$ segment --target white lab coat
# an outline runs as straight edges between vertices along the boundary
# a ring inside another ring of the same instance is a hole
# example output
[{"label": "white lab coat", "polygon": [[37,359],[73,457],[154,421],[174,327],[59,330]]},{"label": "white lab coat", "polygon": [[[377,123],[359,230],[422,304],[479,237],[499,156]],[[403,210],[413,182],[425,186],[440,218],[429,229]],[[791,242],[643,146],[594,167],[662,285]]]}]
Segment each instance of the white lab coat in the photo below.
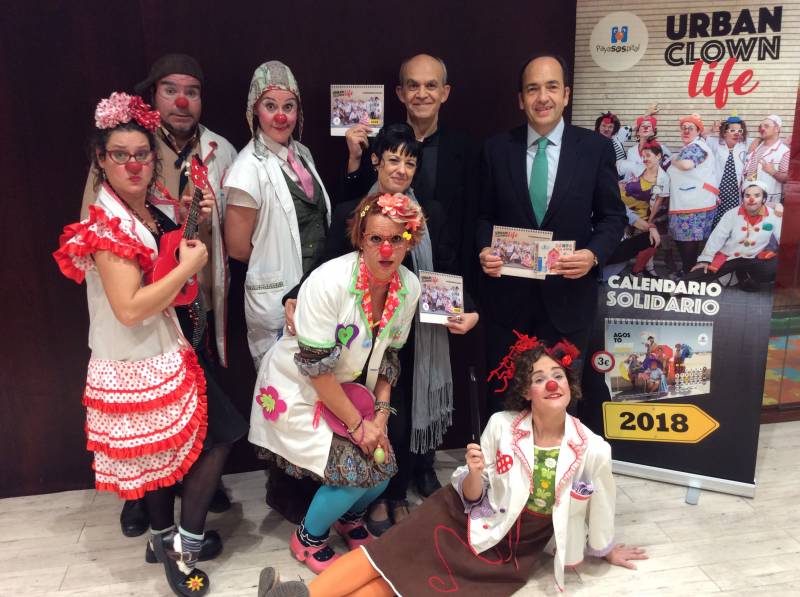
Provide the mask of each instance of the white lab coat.
[{"label": "white lab coat", "polygon": [[[298,340],[308,347],[325,349],[342,348],[333,372],[340,383],[353,381],[359,378],[366,363],[368,368],[365,385],[372,391],[377,383],[379,367],[387,348],[399,349],[404,345],[410,331],[420,293],[420,283],[414,274],[401,265],[398,270],[402,286],[397,294],[398,304],[391,318],[373,342],[361,302],[364,293],[356,288],[360,253],[352,252],[323,264],[313,271],[301,287],[295,317],[296,336],[285,335],[267,352],[260,364],[252,406],[249,442],[268,449],[296,465],[323,477],[333,434],[326,422],[321,417],[314,429],[314,415],[318,399],[309,377],[301,373],[293,358],[299,351]],[[263,392],[284,403],[278,409],[285,410],[272,419],[267,418],[258,399]],[[339,330],[347,331],[348,335],[340,335]]]},{"label": "white lab coat", "polygon": [[[554,534],[545,551],[554,552],[554,573],[558,588],[563,591],[565,566],[575,566],[583,560],[585,554],[604,557],[614,546],[615,486],[611,469],[611,448],[605,440],[593,433],[576,418],[567,415],[556,470],[556,500],[552,515]],[[487,486],[486,495],[494,514],[473,521],[469,516],[468,529],[470,546],[478,553],[482,553],[498,544],[511,529],[526,506],[531,492],[534,451],[531,412],[502,411],[491,417],[481,438],[481,447],[485,460],[484,481]],[[572,489],[580,481],[591,483],[594,489],[591,495],[580,495]],[[508,472],[498,473],[495,463],[499,457],[511,457],[512,464]],[[468,470],[465,465],[453,472],[452,483],[457,490]]]},{"label": "white lab coat", "polygon": [[679,214],[696,213],[710,211],[717,207],[719,191],[716,185],[718,180],[716,173],[715,159],[708,145],[702,137],[697,137],[692,143],[696,144],[706,152],[707,156],[705,160],[696,166],[687,170],[682,170],[676,167],[674,162],[680,159],[680,153],[675,156],[667,172],[670,178],[670,203],[669,214]]},{"label": "white lab coat", "polygon": [[[262,357],[278,339],[285,323],[282,296],[299,282],[303,274],[301,243],[294,203],[277,157],[269,151],[265,158],[256,154],[252,139],[237,157],[225,181],[225,187],[239,189],[249,194],[258,205],[258,213],[251,240],[253,246],[245,281],[245,311],[248,341],[251,354],[257,365]],[[322,187],[329,225],[331,211],[329,197],[316,170],[309,150],[298,142],[292,141],[294,151],[306,164],[309,171]]]}]

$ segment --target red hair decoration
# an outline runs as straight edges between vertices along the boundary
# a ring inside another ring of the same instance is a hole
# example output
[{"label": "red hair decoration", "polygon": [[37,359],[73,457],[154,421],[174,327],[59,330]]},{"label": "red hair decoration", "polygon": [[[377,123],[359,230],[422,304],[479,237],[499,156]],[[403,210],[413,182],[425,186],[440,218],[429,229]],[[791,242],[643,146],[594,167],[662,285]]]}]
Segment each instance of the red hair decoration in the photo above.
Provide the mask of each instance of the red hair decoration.
[{"label": "red hair decoration", "polygon": [[521,333],[516,330],[512,330],[517,337],[516,341],[510,348],[508,353],[500,362],[497,368],[490,372],[487,381],[495,377],[502,383],[502,387],[494,391],[500,393],[506,390],[509,382],[514,376],[516,372],[516,359],[523,353],[541,346],[544,348],[545,353],[564,367],[569,368],[575,360],[580,356],[580,352],[575,345],[564,339],[549,348],[535,336],[531,337]]}]

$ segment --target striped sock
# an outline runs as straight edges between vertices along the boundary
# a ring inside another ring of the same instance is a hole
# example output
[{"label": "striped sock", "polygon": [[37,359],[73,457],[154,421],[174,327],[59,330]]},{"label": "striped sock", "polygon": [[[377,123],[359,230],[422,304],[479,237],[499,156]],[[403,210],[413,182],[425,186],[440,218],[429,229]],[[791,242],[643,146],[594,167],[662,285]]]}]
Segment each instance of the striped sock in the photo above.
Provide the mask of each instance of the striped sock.
[{"label": "striped sock", "polygon": [[199,535],[191,533],[179,526],[178,528],[181,539],[181,543],[183,551],[192,552],[199,555],[204,537],[204,533]]}]

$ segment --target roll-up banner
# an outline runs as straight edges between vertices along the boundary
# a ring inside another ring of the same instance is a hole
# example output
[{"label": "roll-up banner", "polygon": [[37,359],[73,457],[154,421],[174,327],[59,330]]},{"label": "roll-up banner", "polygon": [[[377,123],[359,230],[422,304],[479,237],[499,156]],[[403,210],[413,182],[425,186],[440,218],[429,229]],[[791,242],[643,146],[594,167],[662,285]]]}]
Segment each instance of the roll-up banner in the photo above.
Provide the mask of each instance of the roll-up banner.
[{"label": "roll-up banner", "polygon": [[621,191],[630,222],[620,247],[604,269],[597,316],[589,353],[582,418],[612,444],[616,471],[696,487],[744,495],[754,495],[756,457],[772,299],[783,211],[782,196],[797,94],[800,53],[800,1],[766,4],[734,2],[637,1],[621,4],[612,0],[578,0],[572,123],[608,135],[615,149]]}]

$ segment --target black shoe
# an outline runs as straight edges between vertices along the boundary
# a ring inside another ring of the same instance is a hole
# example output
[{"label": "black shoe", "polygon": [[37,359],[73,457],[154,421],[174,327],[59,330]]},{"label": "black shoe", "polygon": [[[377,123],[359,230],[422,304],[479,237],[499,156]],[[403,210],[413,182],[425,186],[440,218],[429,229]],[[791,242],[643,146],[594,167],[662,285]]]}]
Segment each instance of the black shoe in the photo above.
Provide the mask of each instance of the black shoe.
[{"label": "black shoe", "polygon": [[[210,530],[205,533],[198,559],[200,561],[207,561],[215,558],[223,551],[223,543],[219,533],[215,530]],[[148,540],[145,555],[145,561],[148,563],[157,563],[158,560],[149,541]]]},{"label": "black shoe", "polygon": [[178,531],[171,531],[160,535],[152,537],[153,547],[157,560],[164,565],[165,574],[170,587],[175,595],[189,597],[201,597],[208,592],[210,584],[209,576],[201,570],[195,567],[199,553],[195,552],[183,551],[181,545],[181,539]]},{"label": "black shoe", "polygon": [[209,511],[215,513],[221,513],[229,510],[231,506],[231,502],[221,482],[220,482],[213,496],[209,507]]},{"label": "black shoe", "polygon": [[415,481],[417,489],[420,495],[424,497],[428,497],[442,487],[435,473],[432,469],[426,469],[415,474]]},{"label": "black shoe", "polygon": [[318,482],[308,477],[300,479],[288,475],[280,468],[273,466],[270,470],[266,486],[265,502],[273,510],[277,512],[287,520],[298,525],[305,515],[316,492],[320,486]]},{"label": "black shoe", "polygon": [[127,500],[124,505],[120,517],[121,532],[127,537],[136,537],[142,535],[148,530],[149,524],[149,517],[145,503],[142,498],[137,500]]}]

